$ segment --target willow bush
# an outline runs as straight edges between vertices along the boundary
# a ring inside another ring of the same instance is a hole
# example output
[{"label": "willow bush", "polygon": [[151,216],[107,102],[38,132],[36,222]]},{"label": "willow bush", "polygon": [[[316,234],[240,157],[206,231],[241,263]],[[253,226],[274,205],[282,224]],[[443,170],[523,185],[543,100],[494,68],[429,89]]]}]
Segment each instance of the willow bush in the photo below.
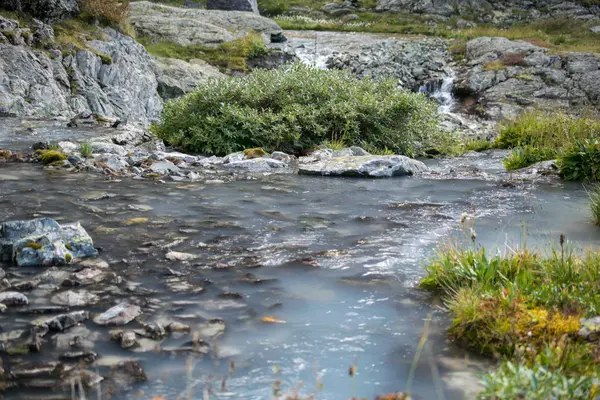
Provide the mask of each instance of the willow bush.
[{"label": "willow bush", "polygon": [[437,104],[423,96],[400,89],[395,79],[359,79],[344,71],[321,70],[296,62],[284,68],[275,70],[256,70],[243,77],[235,77],[228,80],[212,80],[201,84],[194,92],[165,104],[161,121],[152,128],[155,134],[170,144],[196,153],[222,155],[248,148],[261,147],[268,151],[278,150],[296,154],[327,141],[353,145],[368,144],[371,148],[384,149],[400,154],[415,155],[436,137],[438,122]]}]

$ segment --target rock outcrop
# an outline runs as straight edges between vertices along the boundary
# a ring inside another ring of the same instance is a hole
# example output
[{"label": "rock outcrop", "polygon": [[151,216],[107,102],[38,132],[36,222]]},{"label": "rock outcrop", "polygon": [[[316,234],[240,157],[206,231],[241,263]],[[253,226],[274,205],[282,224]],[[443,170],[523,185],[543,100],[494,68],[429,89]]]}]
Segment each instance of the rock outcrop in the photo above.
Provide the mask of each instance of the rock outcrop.
[{"label": "rock outcrop", "polygon": [[262,34],[268,38],[281,36],[282,30],[274,21],[249,12],[231,11],[207,10],[172,7],[145,1],[131,3],[131,22],[139,36],[152,37],[155,40],[172,42],[182,46],[195,45],[216,45],[244,37],[250,32],[256,32]]},{"label": "rock outcrop", "polygon": [[68,17],[72,17],[78,15],[80,11],[79,6],[79,2],[76,0],[2,0],[0,3],[0,8],[14,11],[25,12],[46,22],[54,22]]},{"label": "rock outcrop", "polygon": [[204,60],[194,59],[187,62],[183,60],[168,58],[156,57],[156,74],[158,82],[158,92],[164,98],[172,98],[181,96],[191,91],[197,87],[199,83],[205,82],[209,79],[221,79],[225,77],[217,68],[208,64]]},{"label": "rock outcrop", "polygon": [[[17,42],[12,44],[0,44],[0,115],[48,117],[62,116],[69,117],[80,114],[99,114],[106,117],[139,122],[146,125],[158,117],[163,104],[157,93],[157,82],[154,72],[154,61],[144,48],[133,39],[107,27],[102,40],[94,40],[87,43],[86,48],[75,48],[69,53],[56,50],[44,51],[31,47],[32,43]],[[44,24],[43,27],[50,38],[51,27]]]},{"label": "rock outcrop", "polygon": [[207,9],[212,10],[242,11],[253,12],[259,14],[257,2],[256,0],[207,0]]},{"label": "rock outcrop", "polygon": [[334,53],[327,59],[326,64],[327,68],[348,69],[360,77],[370,76],[375,77],[385,76],[399,79],[405,88],[416,90],[422,84],[432,79],[436,80],[441,79],[449,73],[448,64],[452,59],[447,50],[447,41],[439,39],[405,41],[395,40],[387,40],[364,46],[358,54],[343,52]]},{"label": "rock outcrop", "polygon": [[473,109],[483,110],[486,117],[493,119],[511,118],[527,107],[552,110],[580,106],[598,106],[600,102],[600,58],[590,53],[567,53],[559,55],[550,54],[547,49],[522,41],[512,41],[505,38],[480,37],[467,43],[466,63],[458,74],[455,89],[458,95],[475,98],[476,102],[472,105]]},{"label": "rock outcrop", "polygon": [[377,11],[394,11],[406,13],[424,14],[444,17],[461,16],[471,18],[481,22],[504,23],[523,21],[539,18],[552,18],[571,17],[583,19],[591,19],[600,17],[600,4],[586,6],[584,1],[542,0],[529,1],[525,0],[378,0]]}]

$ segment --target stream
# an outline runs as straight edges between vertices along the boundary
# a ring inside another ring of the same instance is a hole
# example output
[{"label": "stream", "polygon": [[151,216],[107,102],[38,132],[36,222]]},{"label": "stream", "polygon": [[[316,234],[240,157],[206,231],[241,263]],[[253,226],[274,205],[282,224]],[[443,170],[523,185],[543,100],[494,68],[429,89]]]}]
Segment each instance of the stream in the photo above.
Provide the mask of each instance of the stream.
[{"label": "stream", "polygon": [[[271,399],[273,383],[279,380],[282,393],[297,387],[306,395],[320,387],[317,399],[332,400],[367,397],[410,389],[416,399],[469,399],[477,392],[478,375],[492,364],[460,349],[447,341],[445,331],[450,321],[437,300],[417,288],[426,260],[433,255],[436,247],[462,235],[459,223],[462,212],[474,215],[478,244],[489,248],[522,245],[526,237],[527,246],[543,248],[562,233],[579,247],[600,245],[600,231],[589,222],[587,192],[579,184],[531,182],[508,187],[499,180],[464,176],[454,178],[430,176],[376,180],[259,174],[224,182],[207,180],[200,183],[122,179],[110,180],[104,175],[48,171],[35,164],[8,163],[0,166],[0,221],[48,216],[62,222],[81,221],[118,279],[85,287],[100,297],[99,303],[80,308],[97,314],[124,300],[141,305],[145,322],[173,320],[189,325],[192,333],[173,334],[161,341],[150,341],[136,351],[122,349],[110,338],[109,329],[89,320],[84,323],[98,358],[88,369],[100,371],[118,360],[137,359],[148,375],[148,381],[112,395],[114,399],[189,398],[207,398]],[[47,305],[53,288],[43,284],[29,292],[30,306],[13,308],[0,315],[0,334],[27,327],[36,316],[27,311]],[[448,170],[467,163],[493,177],[502,172],[502,153],[487,152],[449,160],[424,160],[434,170]],[[184,348],[195,334],[208,335],[215,318],[225,322],[224,334],[210,339],[211,351],[207,356],[165,349]],[[28,360],[55,360],[64,352],[59,333],[47,338],[41,353],[22,356]],[[27,388],[6,392],[6,399],[58,398],[44,390]],[[29,279],[43,272],[44,268],[16,268],[0,264],[10,277]],[[14,140],[10,121],[6,121],[0,143],[19,148],[32,138]],[[39,130],[35,139],[58,140],[65,130],[50,126]],[[191,253],[198,257],[189,263],[164,259],[168,250]],[[418,360],[414,359],[422,335],[428,339]],[[139,224],[127,224],[131,218],[148,218]],[[349,366],[356,365],[356,376],[349,377]],[[269,316],[280,323],[263,322],[260,318]],[[414,364],[414,379],[408,379]]]}]

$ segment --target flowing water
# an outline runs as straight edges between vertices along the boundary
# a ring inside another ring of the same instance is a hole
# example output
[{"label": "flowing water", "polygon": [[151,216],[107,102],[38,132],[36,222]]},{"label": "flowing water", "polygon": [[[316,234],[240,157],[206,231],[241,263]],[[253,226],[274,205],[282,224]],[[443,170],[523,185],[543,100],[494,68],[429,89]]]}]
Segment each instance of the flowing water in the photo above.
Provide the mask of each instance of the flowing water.
[{"label": "flowing water", "polygon": [[[525,184],[510,188],[494,180],[422,177],[373,180],[323,178],[291,175],[259,175],[224,183],[192,183],[125,180],[113,182],[100,175],[45,171],[36,164],[0,164],[0,221],[48,216],[64,222],[80,221],[94,239],[112,270],[124,279],[116,288],[101,283],[91,289],[101,296],[101,303],[84,308],[98,313],[123,300],[141,303],[146,321],[172,319],[191,325],[193,331],[202,329],[202,323],[217,317],[227,322],[225,334],[212,341],[213,351],[205,358],[174,352],[160,352],[160,348],[177,347],[191,340],[191,335],[172,335],[150,352],[140,353],[123,350],[111,339],[107,329],[87,320],[86,327],[101,334],[95,344],[99,368],[121,358],[137,358],[150,377],[128,393],[115,394],[114,398],[151,398],[158,395],[172,400],[194,388],[191,398],[204,398],[204,389],[211,388],[210,398],[270,399],[273,383],[279,380],[284,391],[302,384],[301,392],[310,393],[319,382],[323,385],[317,399],[338,400],[355,396],[373,399],[374,395],[411,389],[417,399],[472,399],[479,373],[490,365],[458,349],[444,338],[449,320],[433,298],[416,288],[427,258],[452,236],[460,237],[459,220],[463,211],[474,215],[479,243],[490,247],[521,243],[526,230],[528,246],[543,246],[561,233],[581,246],[600,245],[600,231],[588,221],[588,200],[585,192],[578,184]],[[467,162],[494,175],[502,170],[498,155],[484,154],[453,161],[427,161],[433,169],[451,169],[456,162]],[[2,332],[23,328],[30,323],[28,317],[12,308],[0,316]],[[199,258],[189,263],[167,261],[160,245],[178,241],[171,249],[195,254]],[[60,353],[50,339],[36,359],[56,359]],[[47,304],[50,294],[40,289],[27,294],[35,305]],[[2,266],[10,274],[28,278],[42,269],[19,269]],[[420,338],[427,332],[429,338],[418,360],[414,362]],[[148,222],[130,226],[123,222],[135,217],[148,217]],[[236,366],[222,389],[222,377],[228,375],[231,359]],[[260,319],[269,315],[286,323],[264,323]],[[24,398],[24,391],[8,392],[8,399]],[[358,373],[350,378],[349,367],[354,364]],[[414,379],[409,379],[412,364],[415,368]]]}]

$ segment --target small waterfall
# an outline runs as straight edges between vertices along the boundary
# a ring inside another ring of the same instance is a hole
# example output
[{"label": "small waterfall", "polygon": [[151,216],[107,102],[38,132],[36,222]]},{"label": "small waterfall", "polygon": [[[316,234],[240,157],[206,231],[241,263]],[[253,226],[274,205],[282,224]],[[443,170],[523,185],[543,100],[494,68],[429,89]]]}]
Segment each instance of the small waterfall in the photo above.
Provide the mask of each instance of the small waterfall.
[{"label": "small waterfall", "polygon": [[455,79],[454,75],[449,75],[441,80],[433,80],[426,83],[419,88],[419,93],[427,94],[438,101],[440,105],[439,110],[443,113],[450,113],[455,105],[455,99],[452,92],[453,90],[454,79]]}]

